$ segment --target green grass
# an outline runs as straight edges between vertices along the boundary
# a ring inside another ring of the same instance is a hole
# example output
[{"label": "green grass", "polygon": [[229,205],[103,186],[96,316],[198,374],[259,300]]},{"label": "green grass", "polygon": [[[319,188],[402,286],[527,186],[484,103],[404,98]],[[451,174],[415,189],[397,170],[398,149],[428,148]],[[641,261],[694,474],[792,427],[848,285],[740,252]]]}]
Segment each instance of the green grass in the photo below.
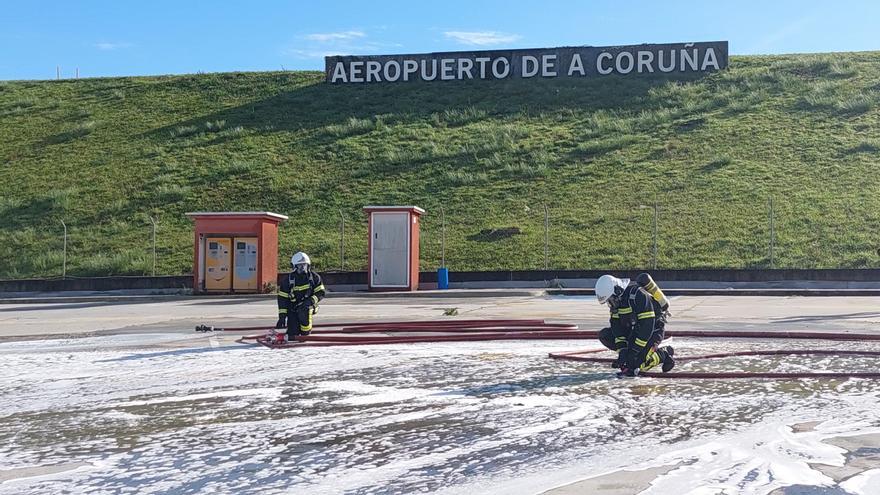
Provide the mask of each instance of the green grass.
[{"label": "green grass", "polygon": [[[292,217],[281,229],[281,259],[294,250],[307,250],[320,270],[339,269],[340,217],[346,218],[346,269],[363,269],[366,263],[366,223],[360,207],[370,204],[416,204],[428,210],[422,225],[422,269],[435,269],[440,263],[440,208],[445,212],[447,265],[453,270],[543,268],[544,204],[549,208],[550,267],[556,269],[645,267],[653,265],[653,204],[659,204],[657,266],[665,268],[769,266],[768,200],[773,197],[775,214],[774,267],[880,267],[880,52],[731,58],[731,69],[707,76],[488,81],[351,86],[323,84],[319,72],[235,73],[0,83],[0,278],[61,275],[62,219],[68,224],[68,273],[74,275],[142,274],[152,271],[151,216],[158,219],[158,273],[179,274],[191,271],[191,226],[185,211],[270,210]],[[517,232],[513,235],[487,236],[484,232]]]}]

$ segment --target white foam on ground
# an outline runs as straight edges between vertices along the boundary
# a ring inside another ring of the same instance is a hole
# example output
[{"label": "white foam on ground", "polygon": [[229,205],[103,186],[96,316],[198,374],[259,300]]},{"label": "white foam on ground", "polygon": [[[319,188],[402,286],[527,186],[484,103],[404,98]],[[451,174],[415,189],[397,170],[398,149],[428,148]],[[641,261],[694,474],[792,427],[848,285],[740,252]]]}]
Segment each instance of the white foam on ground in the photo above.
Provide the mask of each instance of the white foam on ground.
[{"label": "white foam on ground", "polygon": [[872,495],[880,492],[880,469],[871,469],[846,480],[841,483],[840,487],[849,492],[856,494]]},{"label": "white foam on ground", "polygon": [[[0,465],[7,469],[87,462],[87,468],[0,484],[0,494],[87,493],[195,491],[225,493],[368,493],[529,494],[616,470],[679,464],[678,468],[656,478],[646,493],[765,493],[790,484],[834,485],[810,464],[842,465],[845,451],[824,442],[829,438],[880,431],[874,412],[880,397],[880,382],[803,380],[790,382],[615,380],[604,366],[549,360],[546,353],[590,346],[582,342],[518,342],[458,343],[273,351],[260,348],[212,348],[148,351],[114,349],[120,340],[95,337],[88,345],[112,344],[109,349],[74,351],[58,345],[38,354],[31,348],[5,348],[0,386]],[[878,473],[868,472],[848,480],[848,491],[867,494]],[[680,338],[676,349],[696,353],[717,348],[718,343]],[[866,361],[844,361],[822,358],[812,362],[817,366],[874,366]],[[789,424],[823,420],[813,431],[794,433]],[[784,360],[747,360],[750,366],[789,366]],[[722,362],[687,365],[719,370],[737,363]],[[730,343],[743,349],[754,343]]]},{"label": "white foam on ground", "polygon": [[140,400],[121,402],[108,405],[111,407],[128,407],[148,405],[178,402],[195,401],[219,398],[241,397],[246,396],[260,396],[268,400],[278,400],[281,394],[281,390],[274,388],[256,388],[258,389],[240,390],[231,390],[206,393],[167,397],[145,400]]}]

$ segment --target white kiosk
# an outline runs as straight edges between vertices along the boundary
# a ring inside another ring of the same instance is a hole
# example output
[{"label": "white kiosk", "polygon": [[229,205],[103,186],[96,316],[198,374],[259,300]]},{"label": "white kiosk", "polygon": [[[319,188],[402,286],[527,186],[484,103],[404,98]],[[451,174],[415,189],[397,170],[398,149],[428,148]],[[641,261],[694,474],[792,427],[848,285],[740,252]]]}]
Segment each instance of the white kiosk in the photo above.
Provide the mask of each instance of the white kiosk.
[{"label": "white kiosk", "polygon": [[362,209],[369,215],[368,268],[368,290],[385,291],[414,291],[418,289],[419,279],[419,218],[425,211],[417,206],[367,206]]}]

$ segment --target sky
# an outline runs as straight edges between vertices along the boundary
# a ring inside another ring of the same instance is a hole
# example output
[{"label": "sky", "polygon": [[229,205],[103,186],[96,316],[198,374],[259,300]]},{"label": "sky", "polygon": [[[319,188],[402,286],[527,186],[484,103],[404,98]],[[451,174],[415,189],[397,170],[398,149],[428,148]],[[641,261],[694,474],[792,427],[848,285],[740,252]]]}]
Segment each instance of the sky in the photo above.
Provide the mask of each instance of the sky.
[{"label": "sky", "polygon": [[800,1],[617,1],[535,0],[351,1],[317,0],[302,1],[154,0],[147,1],[47,0],[0,0],[0,80],[55,79],[58,66],[62,77],[91,77],[232,71],[323,70],[325,55],[415,53],[463,50],[525,48],[728,40],[731,55],[880,50],[880,2],[874,0]]}]

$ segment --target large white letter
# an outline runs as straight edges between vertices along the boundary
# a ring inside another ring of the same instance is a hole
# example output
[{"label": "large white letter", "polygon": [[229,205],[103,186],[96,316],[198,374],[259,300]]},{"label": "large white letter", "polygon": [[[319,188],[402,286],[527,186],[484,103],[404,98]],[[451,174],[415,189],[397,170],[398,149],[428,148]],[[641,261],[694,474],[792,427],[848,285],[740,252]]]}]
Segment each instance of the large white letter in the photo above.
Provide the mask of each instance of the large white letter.
[{"label": "large white letter", "polygon": [[[554,53],[553,55],[542,55],[542,77],[554,77],[558,75],[555,69],[555,61],[557,57]],[[554,69],[552,71],[549,69]]]},{"label": "large white letter", "polygon": [[[634,60],[633,55],[629,52],[623,51],[618,54],[615,61],[615,66],[619,74],[627,74],[633,70],[634,64]],[[625,56],[628,60],[628,64],[625,69],[620,62]]]},{"label": "large white letter", "polygon": [[[498,79],[502,79],[506,78],[509,74],[510,70],[510,65],[508,59],[505,57],[501,57],[494,60],[492,64],[492,74],[494,78]],[[503,63],[504,69],[502,73],[498,69],[499,63]]]},{"label": "large white letter", "polygon": [[706,70],[709,65],[714,66],[714,70],[720,70],[720,68],[716,58],[715,52],[713,48],[708,48],[704,56],[703,62],[701,66],[701,70]]},{"label": "large white letter", "polygon": [[365,82],[372,82],[374,77],[377,82],[381,82],[379,75],[379,73],[382,67],[381,63],[377,61],[367,61],[366,64],[366,75]]},{"label": "large white letter", "polygon": [[363,77],[359,74],[361,74],[361,70],[365,62],[351,62],[349,66],[350,70],[350,75],[349,80],[354,83],[356,82],[361,83],[359,82],[364,82]]},{"label": "large white letter", "polygon": [[467,74],[467,79],[474,79],[471,71],[473,67],[473,62],[471,59],[463,58],[458,58],[458,65],[457,78],[460,80],[464,79],[463,74]]},{"label": "large white letter", "polygon": [[479,57],[474,60],[479,64],[480,75],[480,79],[486,79],[486,63],[492,60],[488,57]]},{"label": "large white letter", "polygon": [[575,53],[572,58],[570,66],[568,72],[568,76],[572,76],[575,71],[579,72],[581,76],[586,76],[585,72],[580,54]]},{"label": "large white letter", "polygon": [[661,72],[667,73],[673,71],[675,67],[675,57],[676,53],[675,50],[670,50],[670,55],[669,62],[670,62],[668,66],[664,66],[663,59],[663,50],[658,50],[658,65]]},{"label": "large white letter", "polygon": [[602,75],[606,75],[611,73],[613,71],[612,67],[605,69],[602,64],[603,59],[611,60],[613,57],[610,53],[606,52],[602,52],[597,58],[596,64],[597,68],[597,72]]},{"label": "large white letter", "polygon": [[343,62],[337,62],[333,70],[333,74],[331,78],[331,83],[337,82],[337,79],[341,79],[343,83],[344,82],[348,82],[344,64]]},{"label": "large white letter", "polygon": [[638,67],[637,72],[642,73],[643,71],[643,67],[647,67],[647,72],[653,73],[654,71],[652,66],[653,58],[653,53],[649,51],[638,51],[637,55],[638,59]]},{"label": "large white letter", "polygon": [[[681,53],[680,62],[680,71],[685,72],[685,62],[687,61],[693,71],[697,71],[697,62],[698,56],[697,49],[693,49],[692,54],[689,54],[687,49],[682,49],[680,53]],[[688,48],[694,45],[691,43],[685,45],[685,48]]]},{"label": "large white letter", "polygon": [[[390,82],[394,82],[399,79],[401,74],[401,70],[399,62],[393,60],[389,60],[385,65],[383,71],[384,76],[386,81]],[[390,73],[389,68],[394,67],[393,76]]]},{"label": "large white letter", "polygon": [[[538,60],[535,56],[524,55],[522,58],[522,77],[527,78],[535,76],[538,72],[539,69]],[[528,67],[531,65],[531,68]]]},{"label": "large white letter", "polygon": [[453,64],[455,61],[455,59],[441,59],[441,80],[451,80],[455,79]]},{"label": "large white letter", "polygon": [[418,64],[416,61],[406,59],[403,63],[403,81],[409,81],[409,74],[415,74],[418,70]]},{"label": "large white letter", "polygon": [[[422,80],[427,81],[432,81],[436,79],[437,75],[437,60],[435,59],[427,60],[429,59],[421,59],[421,74]],[[430,61],[432,66],[432,72],[429,78],[426,70],[427,64],[425,63]]]}]

